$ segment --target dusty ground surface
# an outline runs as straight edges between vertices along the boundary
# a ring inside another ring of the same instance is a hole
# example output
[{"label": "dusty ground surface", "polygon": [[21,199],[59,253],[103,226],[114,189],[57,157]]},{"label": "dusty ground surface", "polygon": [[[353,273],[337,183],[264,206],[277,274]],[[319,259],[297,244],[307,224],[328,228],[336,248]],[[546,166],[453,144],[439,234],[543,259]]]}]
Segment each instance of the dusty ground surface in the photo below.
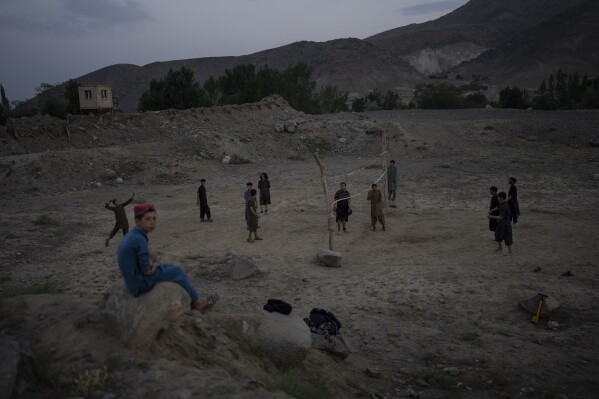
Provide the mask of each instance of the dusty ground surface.
[{"label": "dusty ground surface", "polygon": [[[204,117],[143,115],[127,124],[121,122],[76,129],[68,142],[65,134],[2,136],[0,219],[0,287],[2,298],[2,330],[31,347],[35,376],[21,376],[23,396],[166,397],[286,397],[285,390],[297,397],[501,397],[592,398],[599,373],[599,300],[598,241],[599,151],[587,143],[598,134],[599,112],[468,111],[411,111],[313,116],[301,115],[279,103],[271,108],[258,107],[216,111]],[[148,351],[129,352],[86,314],[93,314],[104,290],[120,278],[115,256],[120,234],[105,249],[104,240],[113,226],[113,214],[102,207],[109,198],[125,199],[135,190],[137,200],[156,203],[160,225],[150,238],[150,246],[164,262],[181,264],[201,292],[220,291],[222,300],[210,315],[188,313]],[[279,371],[255,349],[228,333],[230,320],[259,311],[268,298],[284,299],[303,317],[315,306],[330,309],[339,319],[353,353],[344,362],[314,351],[299,370]],[[320,146],[331,192],[344,180],[355,197],[347,234],[334,237],[335,249],[344,255],[340,269],[322,267],[314,261],[318,250],[327,246],[326,214],[318,167],[310,155],[309,146]],[[508,176],[517,176],[522,215],[520,225],[514,232],[513,257],[500,255],[487,227],[488,187],[494,185],[507,192]],[[371,232],[366,190],[382,174],[378,128],[388,136],[388,156],[398,161],[399,197],[385,208],[387,231]],[[270,174],[272,206],[260,220],[262,242],[246,243],[242,196],[247,181],[257,182],[260,171]],[[563,305],[536,326],[517,303],[542,291]],[[237,282],[228,278],[230,253],[247,256],[269,273]],[[206,177],[209,201],[215,223],[200,223],[195,201],[198,181]],[[232,153],[252,161],[247,164],[223,165],[219,159]],[[290,120],[299,122],[294,133],[275,132],[275,125]],[[42,215],[50,215],[58,224],[37,226],[32,222]],[[125,182],[116,185],[103,169],[112,168]],[[548,319],[560,323],[557,332],[546,329]],[[367,368],[381,373],[373,377],[363,372]],[[300,386],[293,392],[290,380]]]}]

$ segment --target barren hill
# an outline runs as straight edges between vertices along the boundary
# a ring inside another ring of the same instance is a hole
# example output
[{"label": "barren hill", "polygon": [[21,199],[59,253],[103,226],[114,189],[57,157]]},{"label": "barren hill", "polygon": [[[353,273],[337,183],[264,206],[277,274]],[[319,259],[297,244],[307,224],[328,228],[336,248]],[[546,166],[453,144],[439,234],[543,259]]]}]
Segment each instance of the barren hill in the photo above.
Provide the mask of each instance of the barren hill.
[{"label": "barren hill", "polygon": [[591,0],[583,2],[579,5],[549,19],[530,29],[519,33],[504,43],[482,54],[477,58],[455,68],[454,71],[466,77],[475,74],[493,76],[495,83],[514,84],[525,86],[533,84],[532,88],[537,88],[543,78],[556,71],[560,68],[569,73],[577,72],[581,73],[596,74],[599,69],[599,2]]},{"label": "barren hill", "polygon": [[[565,2],[557,0],[471,0],[467,4],[436,20],[393,29],[362,40],[350,38],[319,42],[303,41],[243,56],[202,58],[157,62],[143,66],[121,64],[109,66],[77,78],[78,82],[84,84],[110,84],[122,111],[131,112],[136,111],[140,94],[148,88],[150,80],[160,78],[171,68],[190,67],[194,72],[196,80],[202,84],[209,76],[220,76],[226,70],[241,64],[267,65],[278,68],[286,68],[301,61],[313,67],[313,77],[318,84],[332,83],[347,91],[365,94],[376,88],[397,90],[406,101],[414,86],[428,79],[426,75],[446,72],[465,62],[472,61],[458,70],[465,79],[470,79],[472,75],[486,76],[491,84],[518,84],[527,87],[536,87],[548,72],[561,68],[582,73],[596,73],[599,50],[597,31],[599,14],[596,1],[576,0]],[[63,87],[57,87],[53,92],[60,98]]]}]

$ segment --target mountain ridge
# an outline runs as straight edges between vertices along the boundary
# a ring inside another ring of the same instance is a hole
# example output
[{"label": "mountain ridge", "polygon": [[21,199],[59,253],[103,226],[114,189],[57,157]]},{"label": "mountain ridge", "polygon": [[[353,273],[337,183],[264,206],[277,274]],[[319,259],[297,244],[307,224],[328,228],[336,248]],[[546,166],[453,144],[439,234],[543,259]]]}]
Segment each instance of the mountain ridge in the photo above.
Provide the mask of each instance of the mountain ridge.
[{"label": "mountain ridge", "polygon": [[152,79],[159,79],[171,69],[178,69],[183,66],[191,68],[197,81],[201,84],[211,76],[220,76],[227,70],[242,64],[253,64],[258,68],[265,65],[283,69],[302,61],[313,68],[313,78],[319,86],[330,82],[345,91],[364,94],[377,88],[384,91],[390,89],[401,93],[403,99],[409,101],[414,85],[429,81],[429,75],[460,74],[466,81],[475,76],[484,76],[489,84],[496,86],[517,84],[529,89],[536,88],[545,75],[559,68],[582,73],[596,73],[599,56],[599,36],[597,32],[599,17],[596,1],[574,0],[566,3],[558,0],[472,0],[461,7],[435,20],[396,28],[362,39],[344,38],[321,42],[302,41],[241,56],[209,57],[155,62],[141,66],[129,64],[114,64],[74,79],[81,84],[107,84],[112,86],[114,96],[118,98],[121,111],[132,112],[136,110],[138,99]]}]

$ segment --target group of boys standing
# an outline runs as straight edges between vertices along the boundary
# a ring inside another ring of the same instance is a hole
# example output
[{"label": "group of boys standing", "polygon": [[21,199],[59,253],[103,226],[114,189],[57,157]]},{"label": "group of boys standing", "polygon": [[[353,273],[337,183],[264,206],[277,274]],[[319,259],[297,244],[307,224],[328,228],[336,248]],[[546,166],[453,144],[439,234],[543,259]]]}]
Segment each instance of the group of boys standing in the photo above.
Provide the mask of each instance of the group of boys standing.
[{"label": "group of boys standing", "polygon": [[[335,212],[338,231],[338,236],[348,232],[346,225],[348,218],[352,213],[351,200],[351,196],[344,181],[340,185],[340,190],[337,191],[334,196],[333,211]],[[371,190],[368,192],[367,199],[371,204],[371,221],[372,231],[376,230],[377,220],[382,226],[382,230],[386,231],[385,220],[383,209],[383,196],[376,183],[371,185]],[[394,201],[396,197],[397,171],[394,160],[391,160],[387,168],[388,188],[388,199]]]},{"label": "group of boys standing", "polygon": [[497,193],[498,189],[494,186],[490,187],[491,200],[489,212],[487,217],[489,220],[489,230],[495,232],[495,239],[498,243],[498,247],[495,251],[503,251],[502,242],[505,242],[508,252],[504,255],[512,255],[511,247],[513,243],[512,227],[516,228],[520,212],[518,200],[517,189],[515,185],[516,181],[515,177],[510,177],[509,182],[510,187],[507,195],[504,191]]}]

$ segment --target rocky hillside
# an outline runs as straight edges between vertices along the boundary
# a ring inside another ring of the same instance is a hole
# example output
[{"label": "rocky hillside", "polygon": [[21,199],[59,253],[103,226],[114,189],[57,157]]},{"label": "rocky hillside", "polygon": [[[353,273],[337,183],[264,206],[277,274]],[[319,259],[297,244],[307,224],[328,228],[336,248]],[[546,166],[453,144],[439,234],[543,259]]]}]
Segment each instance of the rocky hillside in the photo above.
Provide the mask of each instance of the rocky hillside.
[{"label": "rocky hillside", "polygon": [[[458,71],[466,80],[477,74],[487,77],[490,84],[501,85],[517,84],[536,89],[544,76],[560,67],[570,72],[596,74],[599,55],[597,32],[599,14],[596,0],[574,0],[567,2],[556,0],[472,0],[460,8],[436,20],[393,29],[362,40],[349,38],[320,42],[300,42],[243,56],[203,58],[158,62],[142,66],[123,64],[112,65],[77,78],[80,84],[110,84],[123,112],[136,111],[140,94],[147,89],[151,79],[158,79],[172,69],[188,66],[193,70],[197,81],[202,83],[210,76],[219,76],[229,69],[241,64],[267,65],[278,68],[286,68],[301,61],[313,67],[313,77],[318,84],[332,83],[349,92],[366,93],[376,88],[397,90],[406,101],[416,84],[427,81],[427,75]],[[64,87],[60,86],[53,92],[61,98]],[[450,69],[459,66],[457,70]]]},{"label": "rocky hillside", "polygon": [[596,74],[599,63],[599,3],[595,1],[585,1],[578,6],[569,9],[565,12],[547,20],[532,28],[517,34],[509,40],[482,54],[475,59],[458,66],[453,71],[467,77],[475,74],[493,76],[495,81],[526,86],[538,82],[533,88],[538,88],[539,80],[556,71],[560,68],[570,73],[576,72]]}]

